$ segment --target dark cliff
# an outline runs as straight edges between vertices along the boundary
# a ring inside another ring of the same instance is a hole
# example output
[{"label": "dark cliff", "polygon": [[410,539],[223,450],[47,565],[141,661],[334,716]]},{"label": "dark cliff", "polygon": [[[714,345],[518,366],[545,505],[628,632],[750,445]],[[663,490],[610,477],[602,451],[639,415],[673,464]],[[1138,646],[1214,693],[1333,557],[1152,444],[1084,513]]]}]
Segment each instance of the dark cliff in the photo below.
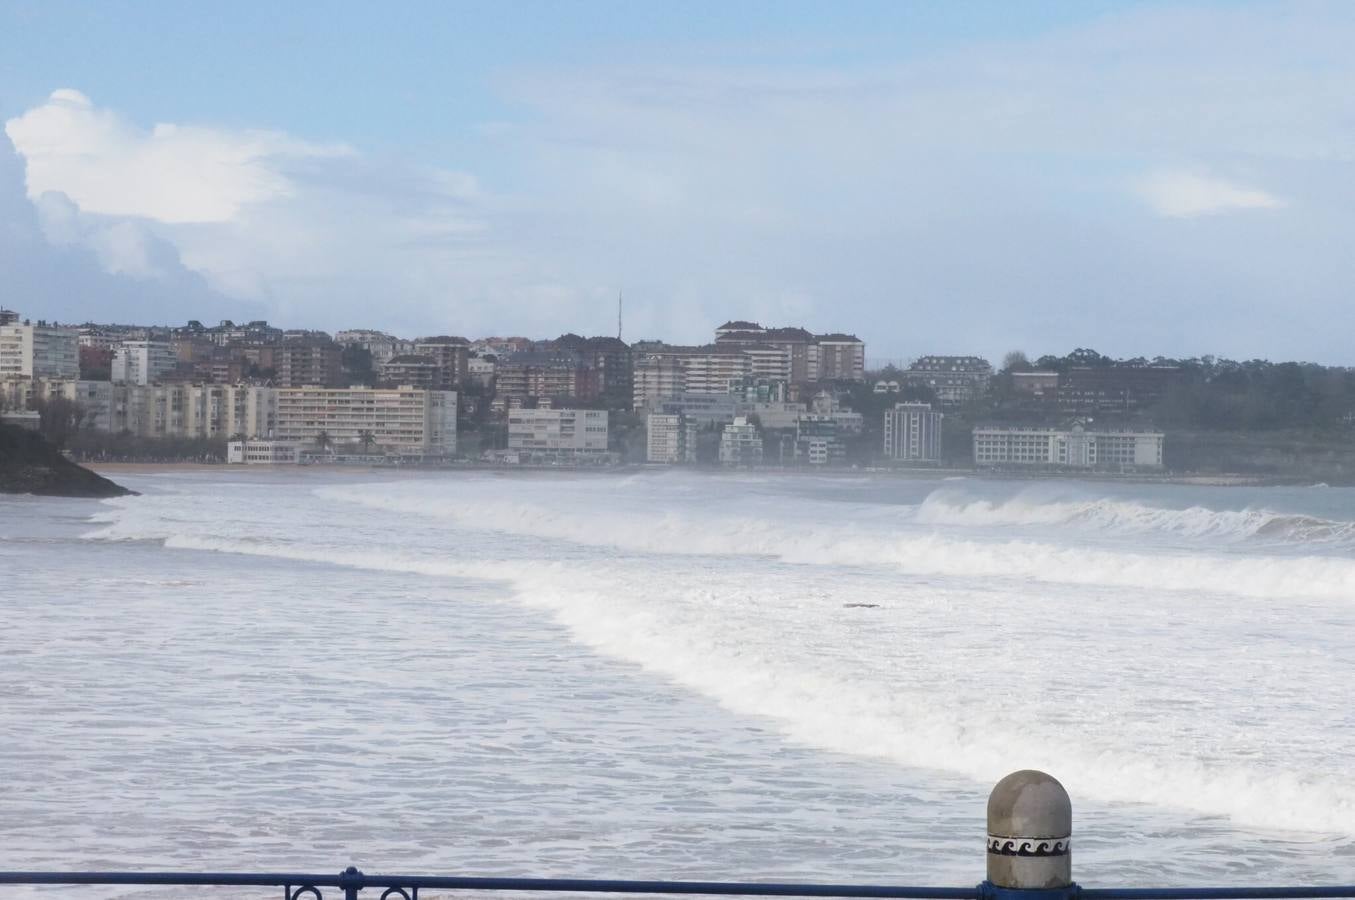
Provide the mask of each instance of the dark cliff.
[{"label": "dark cliff", "polygon": [[132,492],[101,476],[67,459],[38,433],[10,425],[0,425],[0,493],[27,493],[36,495],[98,498],[128,495]]}]

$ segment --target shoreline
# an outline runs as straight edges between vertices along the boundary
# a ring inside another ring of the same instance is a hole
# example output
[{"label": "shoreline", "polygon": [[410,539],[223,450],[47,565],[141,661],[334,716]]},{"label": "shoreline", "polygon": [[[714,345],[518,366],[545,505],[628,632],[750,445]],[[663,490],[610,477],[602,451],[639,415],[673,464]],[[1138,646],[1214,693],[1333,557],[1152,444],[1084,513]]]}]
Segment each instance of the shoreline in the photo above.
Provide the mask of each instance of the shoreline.
[{"label": "shoreline", "polygon": [[352,474],[462,472],[597,474],[632,474],[681,471],[714,475],[727,474],[746,474],[825,477],[851,477],[872,476],[913,479],[949,479],[964,478],[1017,481],[1064,480],[1121,483],[1169,484],[1207,487],[1298,487],[1324,485],[1349,488],[1350,483],[1341,481],[1327,482],[1295,475],[1255,475],[1243,473],[1206,474],[1081,472],[1044,471],[1040,472],[982,470],[958,468],[889,467],[816,469],[764,467],[753,469],[645,464],[632,464],[613,466],[507,466],[470,462],[444,466],[381,466],[330,464],[241,466],[223,463],[179,462],[88,462],[81,465],[98,473],[148,474],[177,471],[227,471],[266,472],[317,471]]}]

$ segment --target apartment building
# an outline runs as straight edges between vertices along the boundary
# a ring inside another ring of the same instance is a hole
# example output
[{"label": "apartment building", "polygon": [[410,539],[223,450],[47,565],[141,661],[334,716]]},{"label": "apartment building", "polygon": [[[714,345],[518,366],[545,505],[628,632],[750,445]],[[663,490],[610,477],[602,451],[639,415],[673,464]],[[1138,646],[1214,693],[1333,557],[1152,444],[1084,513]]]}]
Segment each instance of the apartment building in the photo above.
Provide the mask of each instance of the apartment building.
[{"label": "apartment building", "polygon": [[367,329],[353,329],[336,332],[333,340],[342,347],[357,346],[370,353],[373,366],[378,367],[398,354],[397,347],[404,342],[385,332]]},{"label": "apartment building", "polygon": [[508,421],[508,450],[517,452],[520,457],[537,458],[604,456],[608,450],[609,412],[604,410],[566,409],[516,409],[510,413]]},{"label": "apartment building", "polygon": [[807,374],[810,381],[864,381],[865,361],[865,343],[854,335],[835,333],[815,336],[812,344],[808,346]]},{"label": "apartment building", "polygon": [[79,408],[80,426],[107,431],[115,430],[112,417],[114,386],[106,381],[87,381],[45,378],[0,380],[0,395],[4,401],[2,405],[11,410],[33,410],[41,404],[61,399]]},{"label": "apartment building", "polygon": [[1080,422],[1068,428],[979,426],[973,430],[975,464],[980,467],[1012,466],[1126,469],[1162,469],[1164,434],[1156,432],[1113,429],[1091,430]]},{"label": "apartment building", "polygon": [[796,327],[776,328],[765,328],[757,323],[742,321],[729,321],[717,328],[715,334],[715,346],[742,348],[757,360],[752,374],[796,382],[811,380],[809,359],[814,336],[805,329]]},{"label": "apartment building", "polygon": [[176,369],[178,358],[168,342],[149,340],[131,340],[122,342],[115,350],[111,366],[111,378],[114,383],[122,384],[149,385],[160,381]]},{"label": "apartment building", "polygon": [[745,379],[753,375],[753,358],[738,347],[707,346],[694,348],[680,358],[683,364],[684,393],[729,394],[732,385],[741,385]]},{"label": "apartment building", "polygon": [[306,386],[337,387],[341,382],[342,348],[327,338],[315,337],[302,337],[284,341],[280,344],[266,348],[267,352],[261,355],[261,365],[272,368],[276,371],[275,383],[278,387],[293,388]]},{"label": "apartment building", "polygon": [[416,339],[413,354],[431,358],[436,366],[436,375],[432,388],[443,390],[453,390],[464,384],[468,375],[468,365],[470,353],[470,342],[464,338],[444,335]]},{"label": "apartment building", "polygon": [[747,418],[740,416],[722,430],[719,448],[719,460],[723,465],[738,466],[760,465],[763,458],[763,441],[756,426],[750,423]]},{"label": "apartment building", "polygon": [[993,373],[992,365],[985,359],[975,356],[924,356],[915,361],[903,375],[904,382],[909,385],[927,387],[934,393],[940,406],[948,408],[965,406],[984,394],[987,389]]},{"label": "apartment building", "polygon": [[938,462],[941,458],[943,413],[933,410],[930,403],[897,403],[892,410],[884,412],[883,429],[883,452],[887,459],[909,462]]},{"label": "apartment building", "polygon": [[575,334],[567,334],[541,345],[543,349],[568,351],[577,355],[581,365],[593,372],[596,380],[598,397],[610,409],[632,409],[634,385],[634,360],[631,347],[618,338],[606,336],[585,338]]},{"label": "apartment building", "polygon": [[455,392],[407,388],[328,388],[312,387],[276,388],[276,421],[273,437],[284,442],[315,445],[322,438],[336,445],[361,443],[368,435],[379,448],[392,455],[423,457],[452,455],[456,449],[457,396]]},{"label": "apartment building", "polygon": [[696,462],[697,423],[679,414],[651,413],[647,420],[647,461],[651,463],[674,464]]},{"label": "apartment building", "polygon": [[76,330],[47,324],[41,321],[35,323],[19,321],[16,313],[6,310],[0,328],[0,378],[79,378],[79,336]]},{"label": "apartment building", "polygon": [[520,352],[498,362],[496,367],[495,397],[505,401],[529,399],[565,399],[579,401],[592,401],[599,397],[598,371],[586,366],[578,353],[572,351],[545,349]]},{"label": "apartment building", "polygon": [[414,354],[393,356],[379,366],[379,375],[382,386],[409,386],[427,389],[440,389],[446,381],[443,369],[435,359],[429,356]]},{"label": "apartment building", "polygon": [[796,421],[794,455],[797,462],[818,466],[840,464],[845,461],[846,448],[840,423],[830,415],[805,414]]},{"label": "apartment building", "polygon": [[723,323],[715,332],[716,346],[741,348],[755,358],[753,374],[799,383],[827,380],[864,380],[865,343],[855,336],[841,333],[814,334],[800,327],[765,328],[758,323],[737,320]]},{"label": "apartment building", "polygon": [[631,347],[634,353],[632,407],[635,411],[656,410],[662,401],[684,393],[686,389],[686,371],[683,359],[690,348],[667,345],[660,342],[642,342]]}]

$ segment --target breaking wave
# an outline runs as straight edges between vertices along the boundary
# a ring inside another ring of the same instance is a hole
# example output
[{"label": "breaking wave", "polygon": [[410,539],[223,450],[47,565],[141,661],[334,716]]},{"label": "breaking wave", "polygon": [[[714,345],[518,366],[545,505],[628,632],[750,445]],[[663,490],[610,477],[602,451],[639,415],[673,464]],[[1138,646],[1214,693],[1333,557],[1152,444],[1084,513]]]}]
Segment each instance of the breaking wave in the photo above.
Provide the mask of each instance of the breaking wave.
[{"label": "breaking wave", "polygon": [[[642,553],[729,556],[749,555],[823,566],[875,566],[913,575],[987,579],[1006,578],[1049,583],[1219,594],[1264,598],[1277,596],[1349,599],[1355,596],[1355,559],[1317,556],[1231,556],[1200,551],[1166,553],[1027,540],[983,540],[918,529],[906,530],[884,523],[868,527],[850,524],[813,524],[764,516],[743,516],[616,506],[594,515],[571,504],[563,507],[528,501],[475,498],[473,503],[448,502],[446,498],[382,488],[327,488],[319,492],[324,497],[383,511],[445,520],[464,527]],[[989,511],[975,507],[968,515],[994,524]]]},{"label": "breaking wave", "polygon": [[1218,510],[1197,506],[1179,509],[1105,498],[1088,500],[1041,500],[1021,495],[1004,501],[969,499],[943,490],[930,494],[916,510],[916,521],[924,524],[975,527],[1002,526],[1073,526],[1126,534],[1160,533],[1198,539],[1206,538],[1227,541],[1259,539],[1281,543],[1355,545],[1355,522],[1328,520],[1307,515],[1291,514],[1262,509]]}]

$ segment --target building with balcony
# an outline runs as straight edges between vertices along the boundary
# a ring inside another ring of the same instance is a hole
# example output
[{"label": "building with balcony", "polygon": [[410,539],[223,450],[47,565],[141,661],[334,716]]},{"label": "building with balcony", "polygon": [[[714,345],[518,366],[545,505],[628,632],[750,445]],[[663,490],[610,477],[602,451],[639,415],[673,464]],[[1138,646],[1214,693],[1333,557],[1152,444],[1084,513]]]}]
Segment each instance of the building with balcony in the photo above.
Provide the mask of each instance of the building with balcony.
[{"label": "building with balcony", "polygon": [[719,450],[719,460],[721,464],[731,466],[753,466],[762,464],[763,454],[763,441],[756,426],[742,416],[736,418],[722,429]]},{"label": "building with balcony", "polygon": [[794,450],[794,456],[797,462],[817,466],[842,464],[845,460],[846,448],[840,423],[830,415],[806,414],[797,419]]},{"label": "building with balcony", "polygon": [[436,376],[432,388],[444,390],[454,390],[463,385],[468,375],[468,365],[470,353],[470,343],[465,338],[445,335],[419,338],[415,340],[413,354],[424,356],[432,359],[436,366]]},{"label": "building with balcony", "polygon": [[16,312],[6,311],[0,327],[0,378],[79,378],[79,336],[77,330],[44,323],[19,322]]},{"label": "building with balcony", "polygon": [[160,381],[175,371],[179,361],[169,342],[148,340],[123,341],[115,350],[111,366],[111,381],[121,384],[149,385]]},{"label": "building with balcony", "polygon": [[905,462],[939,462],[941,458],[943,413],[933,410],[930,403],[896,403],[893,409],[885,411],[883,422],[883,454],[887,459]]},{"label": "building with balcony", "polygon": [[363,443],[369,439],[387,455],[411,457],[444,457],[452,455],[456,449],[457,396],[455,392],[407,388],[344,388],[301,387],[276,389],[276,422],[273,436],[280,441],[309,445],[325,440],[334,445]]},{"label": "building with balcony", "polygon": [[651,463],[674,464],[696,462],[697,423],[679,414],[651,413],[647,420],[647,461]]},{"label": "building with balcony", "polygon": [[975,464],[979,467],[1035,467],[1130,470],[1162,468],[1164,435],[1160,432],[1113,429],[1093,430],[1084,423],[1078,422],[1065,429],[1036,426],[980,426],[973,430]]},{"label": "building with balcony", "polygon": [[975,356],[924,356],[912,363],[902,376],[904,383],[912,386],[929,388],[934,394],[939,405],[944,408],[963,407],[982,396],[987,391],[993,372],[991,364],[985,359]]},{"label": "building with balcony", "polygon": [[517,453],[520,460],[554,460],[577,461],[586,457],[600,458],[607,457],[609,414],[607,410],[573,409],[518,409],[510,412],[508,420],[508,451]]},{"label": "building with balcony", "polygon": [[268,348],[260,357],[260,366],[273,369],[276,374],[273,382],[279,387],[294,388],[307,386],[326,387],[337,387],[342,381],[342,347],[325,337],[301,337],[288,340]]},{"label": "building with balcony", "polygon": [[262,439],[231,441],[227,444],[227,464],[262,465],[294,465],[299,463],[301,458],[301,449],[299,445],[281,441]]},{"label": "building with balcony", "polygon": [[421,355],[410,354],[391,357],[381,364],[379,368],[381,385],[386,386],[410,386],[425,389],[437,389],[445,380],[441,366],[433,357]]}]

